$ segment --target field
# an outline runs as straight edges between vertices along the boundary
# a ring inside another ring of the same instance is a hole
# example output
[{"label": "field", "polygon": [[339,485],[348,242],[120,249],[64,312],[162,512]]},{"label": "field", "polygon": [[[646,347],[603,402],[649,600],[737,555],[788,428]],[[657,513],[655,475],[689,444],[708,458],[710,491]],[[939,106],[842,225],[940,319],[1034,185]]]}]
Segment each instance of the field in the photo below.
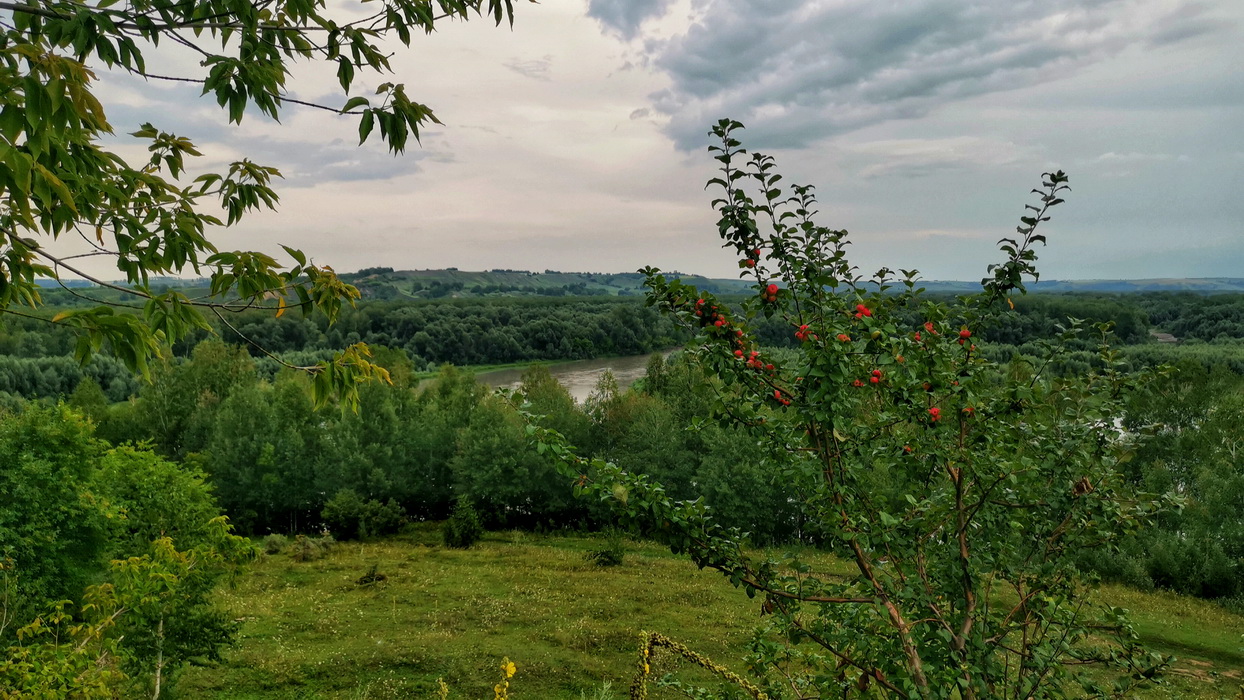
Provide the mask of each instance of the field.
[{"label": "field", "polygon": [[[596,698],[609,682],[615,698],[625,697],[635,664],[639,630],[659,631],[740,672],[746,642],[759,620],[759,607],[713,572],[700,572],[691,563],[651,544],[629,543],[625,564],[603,570],[584,559],[587,551],[603,546],[601,539],[540,536],[516,532],[493,533],[470,551],[440,548],[435,531],[426,530],[382,542],[341,544],[324,559],[299,563],[282,554],[265,556],[220,595],[243,622],[240,643],[218,667],[188,669],[178,682],[178,698],[291,700],[413,698],[435,698],[436,679],[443,676],[454,698],[491,698],[502,656],[519,666],[510,688],[513,697],[550,700]],[[1236,698],[1244,680],[1244,619],[1200,600],[1107,587],[1100,594],[1112,603],[1130,609],[1143,639],[1157,650],[1180,657],[1168,685],[1140,697]],[[364,586],[356,582],[374,566],[387,580]],[[657,668],[658,675],[671,668],[667,660]],[[686,677],[705,681],[702,671]],[[655,690],[650,697],[675,697]]]}]

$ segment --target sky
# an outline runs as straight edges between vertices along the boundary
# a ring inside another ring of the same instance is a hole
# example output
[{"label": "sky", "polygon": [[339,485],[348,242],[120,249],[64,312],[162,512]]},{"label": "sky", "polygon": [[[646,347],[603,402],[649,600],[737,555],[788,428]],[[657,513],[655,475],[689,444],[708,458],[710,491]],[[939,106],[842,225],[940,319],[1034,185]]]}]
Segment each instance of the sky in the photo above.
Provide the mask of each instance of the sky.
[{"label": "sky", "polygon": [[[398,82],[442,119],[402,156],[393,157],[375,136],[358,148],[356,119],[289,104],[279,124],[249,111],[241,125],[228,125],[223,111],[191,87],[104,73],[97,91],[118,134],[147,122],[195,141],[204,153],[196,170],[222,169],[242,156],[282,170],[281,208],[212,234],[219,247],[277,251],[285,243],[342,272],[370,266],[626,272],[648,265],[716,277],[738,276],[737,258],[720,247],[707,179],[716,175],[707,130],[723,116],[742,122],[744,147],[773,155],[786,183],[814,184],[820,200],[818,224],[851,231],[851,261],[867,274],[883,267],[919,269],[925,279],[979,279],[999,256],[995,242],[1013,231],[1044,171],[1066,170],[1073,188],[1047,225],[1048,247],[1039,251],[1043,280],[1244,276],[1244,1],[1222,0],[545,0],[539,4],[516,3],[513,29],[482,20],[450,24],[395,51],[393,75],[362,75],[356,94],[370,94],[380,82]],[[289,85],[292,97],[339,106],[345,101],[329,66],[299,65]],[[159,73],[196,75],[196,61],[160,46]],[[127,157],[143,158],[145,147],[120,138],[113,145]]]}]

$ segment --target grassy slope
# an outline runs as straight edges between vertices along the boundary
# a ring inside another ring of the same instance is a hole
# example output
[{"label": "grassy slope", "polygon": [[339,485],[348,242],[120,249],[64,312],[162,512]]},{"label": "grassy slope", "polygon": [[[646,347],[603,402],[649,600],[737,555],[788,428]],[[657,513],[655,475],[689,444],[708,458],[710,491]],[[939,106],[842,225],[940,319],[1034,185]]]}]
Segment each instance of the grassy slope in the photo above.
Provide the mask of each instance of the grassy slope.
[{"label": "grassy slope", "polygon": [[[652,545],[633,545],[624,566],[601,570],[585,561],[584,553],[599,542],[584,538],[547,538],[517,533],[495,533],[471,551],[452,551],[435,546],[432,532],[411,539],[341,546],[325,560],[298,564],[282,554],[263,559],[223,597],[244,620],[241,643],[221,668],[187,670],[179,682],[179,698],[433,698],[436,678],[443,675],[457,698],[490,698],[499,660],[506,655],[520,667],[511,687],[515,698],[542,699],[577,698],[608,680],[622,698],[634,666],[638,629],[660,631],[738,670],[745,642],[758,621],[758,607],[722,579]],[[1169,686],[1146,697],[1235,698],[1244,668],[1244,619],[1201,601],[1110,587],[1102,594],[1113,603],[1131,609],[1143,636],[1155,649],[1180,656],[1179,671]],[[374,564],[389,580],[362,588],[354,582]]]}]

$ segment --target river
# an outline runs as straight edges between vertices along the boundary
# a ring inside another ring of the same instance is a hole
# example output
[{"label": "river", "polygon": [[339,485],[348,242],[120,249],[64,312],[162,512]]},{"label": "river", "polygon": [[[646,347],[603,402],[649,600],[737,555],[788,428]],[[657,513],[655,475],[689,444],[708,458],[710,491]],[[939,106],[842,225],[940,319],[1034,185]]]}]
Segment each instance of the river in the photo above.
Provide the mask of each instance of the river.
[{"label": "river", "polygon": [[[653,353],[641,355],[574,361],[548,365],[549,373],[564,386],[578,403],[582,404],[595,388],[600,378],[606,370],[612,371],[620,390],[625,390],[634,382],[645,375],[647,363]],[[516,388],[520,383],[521,376],[526,368],[511,368],[475,374],[477,381],[495,388]],[[667,350],[660,353],[667,357],[676,350]]]}]

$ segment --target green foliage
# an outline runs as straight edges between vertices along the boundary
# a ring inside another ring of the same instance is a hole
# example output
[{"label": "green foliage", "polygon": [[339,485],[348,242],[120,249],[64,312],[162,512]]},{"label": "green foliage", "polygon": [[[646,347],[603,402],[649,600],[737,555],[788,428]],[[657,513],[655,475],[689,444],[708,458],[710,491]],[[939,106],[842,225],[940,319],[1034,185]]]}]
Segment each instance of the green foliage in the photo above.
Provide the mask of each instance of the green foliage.
[{"label": "green foliage", "polygon": [[602,567],[620,566],[624,561],[626,553],[626,548],[623,531],[618,528],[611,527],[604,530],[602,546],[596,549],[589,550],[586,555],[586,559]]},{"label": "green foliage", "polygon": [[444,523],[442,529],[442,537],[444,546],[457,549],[468,549],[482,537],[484,530],[479,515],[466,496],[459,496],[451,516]]},{"label": "green foliage", "polygon": [[221,650],[233,642],[238,626],[229,614],[215,605],[211,596],[218,583],[252,558],[253,549],[249,541],[232,534],[224,516],[219,516],[205,523],[200,541],[179,551],[170,537],[161,537],[150,544],[145,554],[112,561],[109,583],[100,586],[102,592],[116,597],[125,612],[117,618],[116,632],[123,641],[120,649],[123,667],[131,677],[139,678],[153,690],[152,697],[158,698],[161,690],[175,671],[192,660],[219,661]]},{"label": "green foliage", "polygon": [[[441,0],[436,13],[419,0],[391,0],[362,20],[321,2],[285,3],[276,9],[246,2],[224,6],[207,2],[86,5],[68,0],[32,4],[12,3],[0,46],[0,190],[6,194],[0,229],[5,245],[0,261],[0,311],[26,316],[14,306],[40,307],[42,298],[36,277],[82,276],[129,299],[127,304],[92,296],[93,305],[65,310],[46,320],[76,330],[75,356],[80,362],[106,347],[132,370],[147,375],[162,346],[208,328],[207,313],[228,325],[223,312],[258,306],[279,317],[291,306],[332,319],[360,294],[329,267],[312,264],[302,252],[283,245],[288,264],[260,251],[221,251],[211,242],[212,231],[235,224],[252,211],[275,208],[279,198],[271,185],[279,171],[244,159],[186,182],[187,158],[201,156],[192,141],[145,123],[129,134],[148,146],[149,160],[135,165],[109,149],[113,128],[92,88],[95,67],[129,72],[149,79],[197,83],[226,111],[228,122],[241,122],[248,106],[276,120],[289,100],[287,80],[293,62],[315,58],[336,66],[343,106],[311,105],[357,117],[360,144],[378,127],[380,136],[396,154],[426,125],[440,123],[428,107],[410,99],[403,84],[381,83],[370,97],[350,95],[358,70],[389,72],[389,41],[410,45],[413,30],[432,32],[438,19],[464,20],[483,13],[498,23],[513,20],[511,0]],[[302,368],[316,376],[317,402],[334,393],[353,403],[360,380],[386,378],[384,370],[368,362],[366,347],[357,344],[330,360]],[[92,255],[111,255],[125,284],[113,284],[85,273],[65,253],[49,251],[46,243],[72,230],[81,233]],[[202,58],[198,76],[172,76],[147,71],[167,54],[160,41],[192,47]],[[150,287],[151,277],[207,269],[211,296],[202,299]],[[210,211],[218,207],[226,212],[223,219]]]},{"label": "green foliage", "polygon": [[1108,557],[1096,552],[1085,552],[1085,559],[1105,575],[1139,585],[1157,586],[1200,597],[1227,598],[1244,595],[1244,461],[1240,457],[1240,425],[1244,418],[1244,379],[1220,365],[1206,370],[1199,362],[1185,360],[1168,373],[1149,383],[1127,406],[1125,426],[1130,430],[1154,435],[1140,446],[1123,469],[1136,490],[1176,494],[1184,507],[1161,515],[1156,524],[1128,542],[1121,553]]},{"label": "green foliage", "polygon": [[0,700],[23,700],[49,698],[72,698],[76,700],[110,700],[117,697],[117,689],[127,678],[118,663],[118,640],[111,634],[121,605],[113,596],[96,594],[81,610],[81,619],[76,619],[69,607],[69,601],[59,601],[45,614],[38,617],[18,630],[16,643],[7,647],[0,657]]},{"label": "green foliage", "polygon": [[108,450],[100,459],[91,489],[115,514],[109,522],[112,526],[110,556],[123,558],[145,553],[154,541],[165,537],[170,538],[179,546],[188,548],[209,542],[216,526],[211,523],[219,514],[219,509],[202,472],[188,465],[181,465],[162,459],[150,451],[124,446]]},{"label": "green foliage", "polygon": [[321,514],[325,523],[337,539],[344,540],[364,539],[397,532],[405,521],[405,514],[401,507],[391,498],[384,504],[377,500],[365,500],[351,489],[342,489],[325,506]]},{"label": "green foliage", "polygon": [[52,407],[29,403],[20,413],[0,416],[0,494],[0,555],[12,559],[17,575],[12,607],[21,611],[17,618],[27,620],[51,601],[78,598],[100,569],[107,546],[105,510],[89,490],[94,481],[94,470],[103,447],[93,438],[88,422],[64,405]]},{"label": "green foliage", "polygon": [[569,492],[565,478],[558,473],[551,459],[528,448],[524,420],[505,399],[490,395],[481,399],[471,412],[466,424],[458,433],[456,451],[450,462],[458,491],[478,507],[484,524],[491,528],[553,526],[573,520],[573,516],[582,510]]},{"label": "green foliage", "polygon": [[[1047,173],[1015,236],[999,242],[1005,257],[982,282],[983,293],[951,304],[922,298],[912,270],[864,277],[847,261],[847,232],[816,225],[811,187],[795,185],[785,193],[770,157],[745,152],[733,134],[741,125],[724,119],[714,130],[722,144],[711,149],[720,164],[719,233],[757,292],[735,311],[707,294],[648,269],[649,302],[699,332],[689,352],[721,388],[713,409],[721,424],[748,435],[767,450],[769,479],[786,485],[807,531],[848,558],[854,571],[840,579],[796,556],[772,560],[744,550],[740,531],[726,528],[701,500],[678,500],[652,479],[609,462],[576,458],[556,435],[536,428],[549,450],[567,459],[566,475],[582,474],[579,488],[615,505],[628,522],[763,600],[762,614],[771,614],[770,633],[749,660],[769,693],[789,683],[804,695],[907,698],[1060,697],[1074,684],[1093,696],[1124,695],[1154,680],[1169,661],[1143,653],[1121,610],[1091,606],[1075,556],[1089,548],[1116,549],[1123,535],[1149,520],[1158,505],[1127,490],[1119,468],[1132,446],[1126,436],[1106,430],[1124,410],[1123,398],[1139,381],[1123,372],[1104,323],[1095,329],[1101,369],[1069,380],[1042,375],[1044,365],[1078,343],[1084,329],[1074,321],[1044,347],[1043,363],[1017,373],[983,358],[974,346],[981,329],[1010,313],[1008,299],[1036,274],[1034,245],[1045,241],[1038,228],[1067,189],[1065,174]],[[752,320],[778,317],[800,342],[798,351],[785,357],[762,353],[751,331]],[[1113,667],[1119,682],[1105,685],[1067,663]],[[918,323],[903,317],[918,308]]]}]

